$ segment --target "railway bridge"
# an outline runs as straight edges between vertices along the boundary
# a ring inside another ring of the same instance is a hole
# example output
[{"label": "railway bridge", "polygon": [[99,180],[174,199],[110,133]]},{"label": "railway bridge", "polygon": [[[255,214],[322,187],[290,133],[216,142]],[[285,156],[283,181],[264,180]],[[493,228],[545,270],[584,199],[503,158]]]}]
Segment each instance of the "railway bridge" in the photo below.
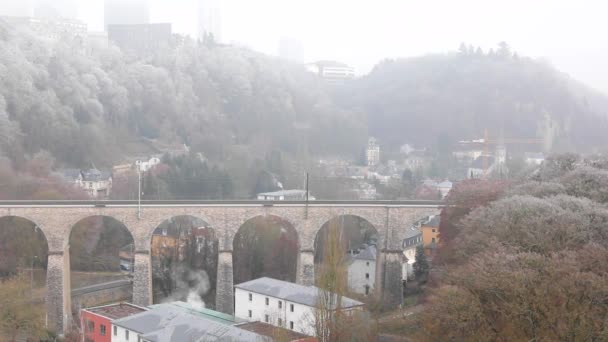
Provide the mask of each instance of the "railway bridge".
[{"label": "railway bridge", "polygon": [[214,229],[219,240],[219,248],[216,291],[216,309],[233,314],[233,240],[240,227],[247,221],[255,217],[273,215],[290,223],[298,234],[298,248],[297,283],[311,285],[314,281],[314,245],[316,234],[326,222],[342,215],[353,215],[367,220],[377,230],[379,252],[376,282],[384,298],[395,304],[400,304],[403,299],[401,280],[402,242],[408,228],[418,220],[430,215],[437,214],[444,203],[437,201],[215,201],[106,201],[0,201],[0,217],[13,216],[21,217],[31,221],[44,233],[48,244],[47,291],[46,296],[47,320],[50,328],[61,331],[68,327],[71,321],[69,240],[72,227],[81,220],[93,216],[111,217],[123,223],[133,237],[135,246],[133,288],[133,303],[144,306],[152,304],[151,243],[153,232],[162,222],[175,216],[188,215],[203,219]]}]

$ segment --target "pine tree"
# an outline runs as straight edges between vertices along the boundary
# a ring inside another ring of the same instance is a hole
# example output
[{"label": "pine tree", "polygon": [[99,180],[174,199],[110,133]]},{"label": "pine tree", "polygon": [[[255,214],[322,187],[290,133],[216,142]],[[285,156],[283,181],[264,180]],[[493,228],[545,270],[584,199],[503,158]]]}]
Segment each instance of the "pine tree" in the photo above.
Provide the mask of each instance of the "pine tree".
[{"label": "pine tree", "polygon": [[415,277],[419,282],[426,281],[429,271],[430,267],[427,258],[425,254],[423,245],[419,245],[416,249],[415,262],[413,266],[414,272]]}]

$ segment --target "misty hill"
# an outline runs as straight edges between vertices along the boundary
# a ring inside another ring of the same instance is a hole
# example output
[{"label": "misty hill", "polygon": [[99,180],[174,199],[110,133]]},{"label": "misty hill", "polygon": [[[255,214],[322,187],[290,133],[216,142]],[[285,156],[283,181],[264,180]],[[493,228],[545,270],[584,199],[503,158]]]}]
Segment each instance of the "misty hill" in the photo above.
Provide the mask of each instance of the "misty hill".
[{"label": "misty hill", "polygon": [[525,138],[546,138],[553,141],[552,150],[587,150],[605,145],[606,120],[608,113],[608,98],[582,85],[545,63],[527,58],[522,58],[511,52],[505,43],[495,52],[486,53],[463,45],[459,52],[385,61],[377,65],[369,75],[361,78],[339,93],[341,103],[348,108],[360,110],[368,114],[369,133],[381,138],[385,144],[395,146],[408,142],[426,146],[436,145],[439,141],[448,142],[481,137],[486,129],[492,137]]},{"label": "misty hill", "polygon": [[292,156],[323,152],[346,155],[353,154],[366,139],[364,120],[336,107],[323,83],[302,67],[244,49],[226,46],[211,46],[184,39],[177,39],[173,45],[138,58],[124,54],[116,47],[92,49],[78,41],[54,41],[42,39],[27,31],[17,31],[0,21],[0,154],[17,161],[42,149],[50,151],[60,164],[78,166],[97,165],[105,168],[130,153],[129,148],[133,140],[154,140],[169,144],[186,144],[212,161],[238,159],[242,168],[246,168],[257,159],[262,159],[276,148]]}]

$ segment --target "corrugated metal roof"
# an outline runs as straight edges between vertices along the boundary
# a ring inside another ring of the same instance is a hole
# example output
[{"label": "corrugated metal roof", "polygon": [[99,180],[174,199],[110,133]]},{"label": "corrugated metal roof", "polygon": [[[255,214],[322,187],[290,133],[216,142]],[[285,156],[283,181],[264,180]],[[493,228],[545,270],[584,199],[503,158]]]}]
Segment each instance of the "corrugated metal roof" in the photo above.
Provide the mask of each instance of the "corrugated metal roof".
[{"label": "corrugated metal roof", "polygon": [[[306,286],[266,277],[262,277],[254,280],[235,285],[236,288],[269,296],[313,307],[316,306],[318,296],[321,290],[314,286]],[[342,297],[342,308],[349,308],[363,305],[365,304],[347,297]]]},{"label": "corrugated metal roof", "polygon": [[149,308],[158,308],[162,309],[171,306],[177,308],[185,312],[193,315],[202,317],[216,321],[221,323],[232,324],[246,322],[246,320],[240,319],[234,316],[217,311],[205,308],[195,308],[185,302],[181,301],[175,301],[175,302],[159,304],[150,305]]},{"label": "corrugated metal roof", "polygon": [[182,307],[175,305],[165,304],[155,306],[148,311],[113,321],[113,324],[138,333],[147,341],[156,342],[208,341],[272,341],[266,337],[234,326],[234,321],[230,325],[224,320],[211,319],[202,315],[190,313]]}]

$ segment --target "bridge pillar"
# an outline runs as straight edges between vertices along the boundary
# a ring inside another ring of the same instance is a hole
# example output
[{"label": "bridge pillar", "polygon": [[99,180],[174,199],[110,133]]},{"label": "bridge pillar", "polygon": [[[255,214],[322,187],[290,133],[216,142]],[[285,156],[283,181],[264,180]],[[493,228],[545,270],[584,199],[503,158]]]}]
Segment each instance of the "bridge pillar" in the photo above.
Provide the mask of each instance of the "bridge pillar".
[{"label": "bridge pillar", "polygon": [[382,301],[386,309],[387,308],[396,308],[403,304],[402,264],[403,255],[401,250],[384,250],[381,254],[382,261],[380,264],[381,291]]},{"label": "bridge pillar", "polygon": [[47,262],[47,275],[46,279],[47,287],[46,300],[48,329],[58,333],[62,333],[69,330],[72,316],[71,310],[70,281],[70,272],[69,249],[66,248],[64,251],[49,251]]},{"label": "bridge pillar", "polygon": [[310,285],[314,285],[314,277],[315,273],[314,268],[314,250],[300,250],[299,254],[298,267],[297,277],[296,281],[298,284],[310,286]]},{"label": "bridge pillar", "polygon": [[232,251],[221,250],[218,254],[217,281],[216,288],[216,310],[229,314],[234,314],[234,300],[233,267],[233,260]]},{"label": "bridge pillar", "polygon": [[134,259],[133,289],[133,303],[140,306],[147,306],[152,304],[152,282],[151,259],[150,261],[151,253],[147,250],[140,250],[135,252]]}]

